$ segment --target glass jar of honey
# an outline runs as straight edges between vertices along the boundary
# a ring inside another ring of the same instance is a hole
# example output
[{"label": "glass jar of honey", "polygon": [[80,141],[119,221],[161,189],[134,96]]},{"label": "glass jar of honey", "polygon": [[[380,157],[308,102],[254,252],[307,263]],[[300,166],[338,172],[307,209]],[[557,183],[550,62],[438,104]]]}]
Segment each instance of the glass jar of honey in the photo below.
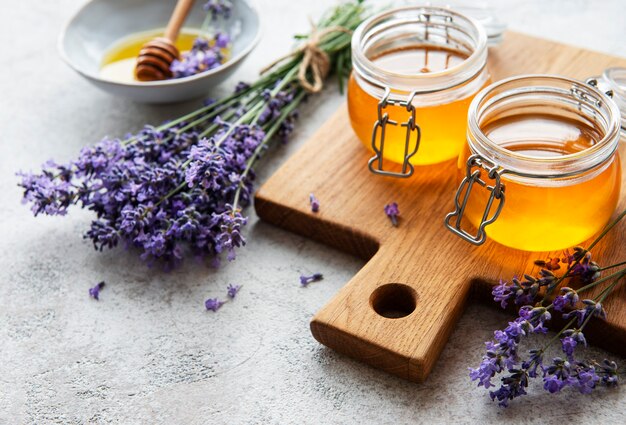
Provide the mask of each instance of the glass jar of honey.
[{"label": "glass jar of honey", "polygon": [[[447,8],[427,7],[404,7],[383,12],[368,19],[357,28],[352,39],[353,72],[348,83],[348,107],[351,124],[360,141],[375,153],[369,162],[370,171],[378,174],[407,177],[413,173],[414,165],[433,164],[456,158],[465,142],[467,110],[474,95],[489,82],[489,74],[486,67],[487,53],[487,39],[484,28],[472,19]],[[401,164],[401,170],[387,170],[383,160]]]},{"label": "glass jar of honey", "polygon": [[[605,226],[617,206],[621,183],[621,167],[617,149],[620,138],[620,111],[616,103],[594,85],[558,76],[516,76],[493,84],[477,94],[469,108],[467,142],[460,155],[458,164],[460,185],[455,198],[455,211],[446,216],[445,225],[457,235],[474,244],[483,244],[487,236],[503,245],[527,251],[553,251],[573,246],[590,238]],[[467,221],[473,230],[468,230]]]}]

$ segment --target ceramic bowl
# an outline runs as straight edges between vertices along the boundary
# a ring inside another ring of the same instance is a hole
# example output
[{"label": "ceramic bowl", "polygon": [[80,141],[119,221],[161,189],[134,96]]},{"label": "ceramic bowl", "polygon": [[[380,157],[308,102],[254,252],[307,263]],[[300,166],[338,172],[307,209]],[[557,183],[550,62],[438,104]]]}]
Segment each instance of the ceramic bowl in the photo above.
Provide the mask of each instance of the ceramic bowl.
[{"label": "ceramic bowl", "polygon": [[[62,32],[59,41],[59,51],[65,62],[94,85],[109,93],[144,103],[166,103],[177,102],[205,96],[209,90],[230,76],[241,64],[257,43],[260,37],[260,25],[258,12],[252,0],[231,0],[233,8],[231,17],[223,23],[229,26],[222,28],[233,38],[232,56],[226,63],[216,68],[190,77],[150,82],[118,82],[105,79],[99,76],[101,61],[108,48],[120,39],[136,33],[164,28],[175,6],[176,0],[91,0],[84,5],[70,20]],[[184,28],[199,29],[206,14],[202,7],[205,1],[197,0],[187,18]]]}]

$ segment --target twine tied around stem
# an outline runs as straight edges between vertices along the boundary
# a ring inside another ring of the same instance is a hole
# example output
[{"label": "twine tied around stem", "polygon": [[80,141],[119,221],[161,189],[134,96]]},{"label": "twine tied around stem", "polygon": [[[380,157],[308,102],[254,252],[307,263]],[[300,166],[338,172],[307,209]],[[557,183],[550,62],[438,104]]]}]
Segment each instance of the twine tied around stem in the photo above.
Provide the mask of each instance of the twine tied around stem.
[{"label": "twine tied around stem", "polygon": [[[323,82],[330,70],[330,59],[327,53],[319,47],[324,37],[333,32],[342,32],[348,34],[353,34],[350,29],[340,26],[331,26],[319,30],[315,24],[311,22],[312,29],[307,41],[303,43],[293,51],[279,58],[271,63],[261,70],[261,74],[265,73],[279,63],[289,58],[293,57],[302,53],[303,55],[298,72],[298,81],[305,91],[309,93],[317,93],[323,89]],[[307,74],[309,69],[312,77],[312,81],[307,78]]]}]

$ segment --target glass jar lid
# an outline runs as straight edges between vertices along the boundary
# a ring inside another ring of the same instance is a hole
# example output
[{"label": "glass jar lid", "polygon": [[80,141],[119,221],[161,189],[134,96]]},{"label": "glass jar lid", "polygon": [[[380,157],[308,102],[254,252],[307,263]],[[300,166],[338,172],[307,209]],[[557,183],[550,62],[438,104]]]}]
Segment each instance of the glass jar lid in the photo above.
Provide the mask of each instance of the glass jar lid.
[{"label": "glass jar lid", "polygon": [[[543,75],[526,75],[512,77],[495,83],[482,90],[474,99],[470,106],[468,114],[468,144],[473,153],[485,159],[501,170],[499,174],[505,174],[523,177],[551,179],[569,177],[591,170],[603,163],[613,155],[618,147],[620,131],[620,112],[616,102],[595,86],[577,80],[559,76]],[[547,114],[567,120],[574,120],[592,129],[598,134],[598,138],[593,145],[577,152],[548,157],[536,156],[510,150],[491,140],[489,136],[483,132],[483,124],[497,117],[504,117],[521,113]]]},{"label": "glass jar lid", "polygon": [[[381,98],[386,88],[390,89],[392,95],[405,97],[410,93],[427,95],[454,88],[458,88],[465,91],[477,90],[485,81],[477,81],[478,87],[468,87],[485,68],[487,56],[487,38],[484,28],[474,19],[447,8],[427,6],[410,6],[385,11],[371,17],[365,21],[355,30],[352,40],[352,53],[354,70],[358,79],[367,83],[365,89],[375,96]],[[452,49],[466,56],[465,60],[449,68],[432,72],[399,73],[377,65],[374,60],[389,51],[410,48],[417,46]],[[428,101],[425,96],[420,96],[421,101]]]}]

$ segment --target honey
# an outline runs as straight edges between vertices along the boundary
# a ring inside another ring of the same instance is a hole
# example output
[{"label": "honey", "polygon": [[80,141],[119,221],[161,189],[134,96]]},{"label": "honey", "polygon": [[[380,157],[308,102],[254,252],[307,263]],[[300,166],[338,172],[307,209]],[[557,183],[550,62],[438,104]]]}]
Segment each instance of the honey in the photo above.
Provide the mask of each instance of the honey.
[{"label": "honey", "polygon": [[[417,122],[421,131],[421,138],[417,154],[410,159],[411,163],[417,165],[433,164],[456,158],[465,142],[465,136],[467,123],[466,116],[473,95],[435,105],[419,106],[419,98],[415,101]],[[460,52],[439,47],[417,46],[410,49],[404,49],[387,52],[372,60],[375,65],[391,72],[407,74],[424,74],[443,71],[463,62],[468,56]],[[379,99],[363,90],[352,74],[348,83],[348,104],[352,127],[359,139],[367,148],[371,149],[373,121],[376,121]],[[387,126],[386,130],[384,158],[402,164],[404,157],[406,128],[399,126]],[[407,121],[409,115],[405,107],[398,105],[390,105],[385,110],[391,119],[401,123]]]},{"label": "honey", "polygon": [[[100,77],[108,80],[126,83],[139,81],[135,79],[134,72],[137,57],[142,46],[149,41],[163,34],[163,30],[154,30],[135,34],[124,38],[113,44],[106,52],[102,59],[100,71]],[[188,29],[183,29],[178,36],[175,45],[181,54],[191,49],[194,41],[201,32]]]},{"label": "honey", "polygon": [[[488,234],[491,239],[505,245],[528,251],[551,251],[577,245],[591,237],[608,222],[617,205],[620,191],[621,171],[619,158],[616,154],[610,161],[598,169],[577,178],[556,180],[549,185],[542,186],[504,174],[501,179],[505,187],[505,204],[497,220],[488,226]],[[522,114],[488,122],[482,129],[486,136],[496,143],[512,152],[533,158],[556,158],[578,153],[593,146],[602,137],[591,128],[573,120],[548,115]],[[480,223],[489,195],[487,191],[475,190],[469,198],[465,212],[467,218],[475,227]],[[459,165],[463,178],[470,152],[467,146],[459,157]]]},{"label": "honey", "polygon": [[593,83],[587,84],[564,76],[515,76],[495,83],[480,92],[472,102],[468,112],[467,142],[459,157],[459,187],[456,194],[454,211],[446,216],[445,223],[449,230],[469,242],[480,245],[488,238],[507,246],[527,251],[555,251],[575,246],[594,236],[608,223],[618,203],[621,187],[621,166],[617,149],[620,138],[620,111],[616,104]]}]

